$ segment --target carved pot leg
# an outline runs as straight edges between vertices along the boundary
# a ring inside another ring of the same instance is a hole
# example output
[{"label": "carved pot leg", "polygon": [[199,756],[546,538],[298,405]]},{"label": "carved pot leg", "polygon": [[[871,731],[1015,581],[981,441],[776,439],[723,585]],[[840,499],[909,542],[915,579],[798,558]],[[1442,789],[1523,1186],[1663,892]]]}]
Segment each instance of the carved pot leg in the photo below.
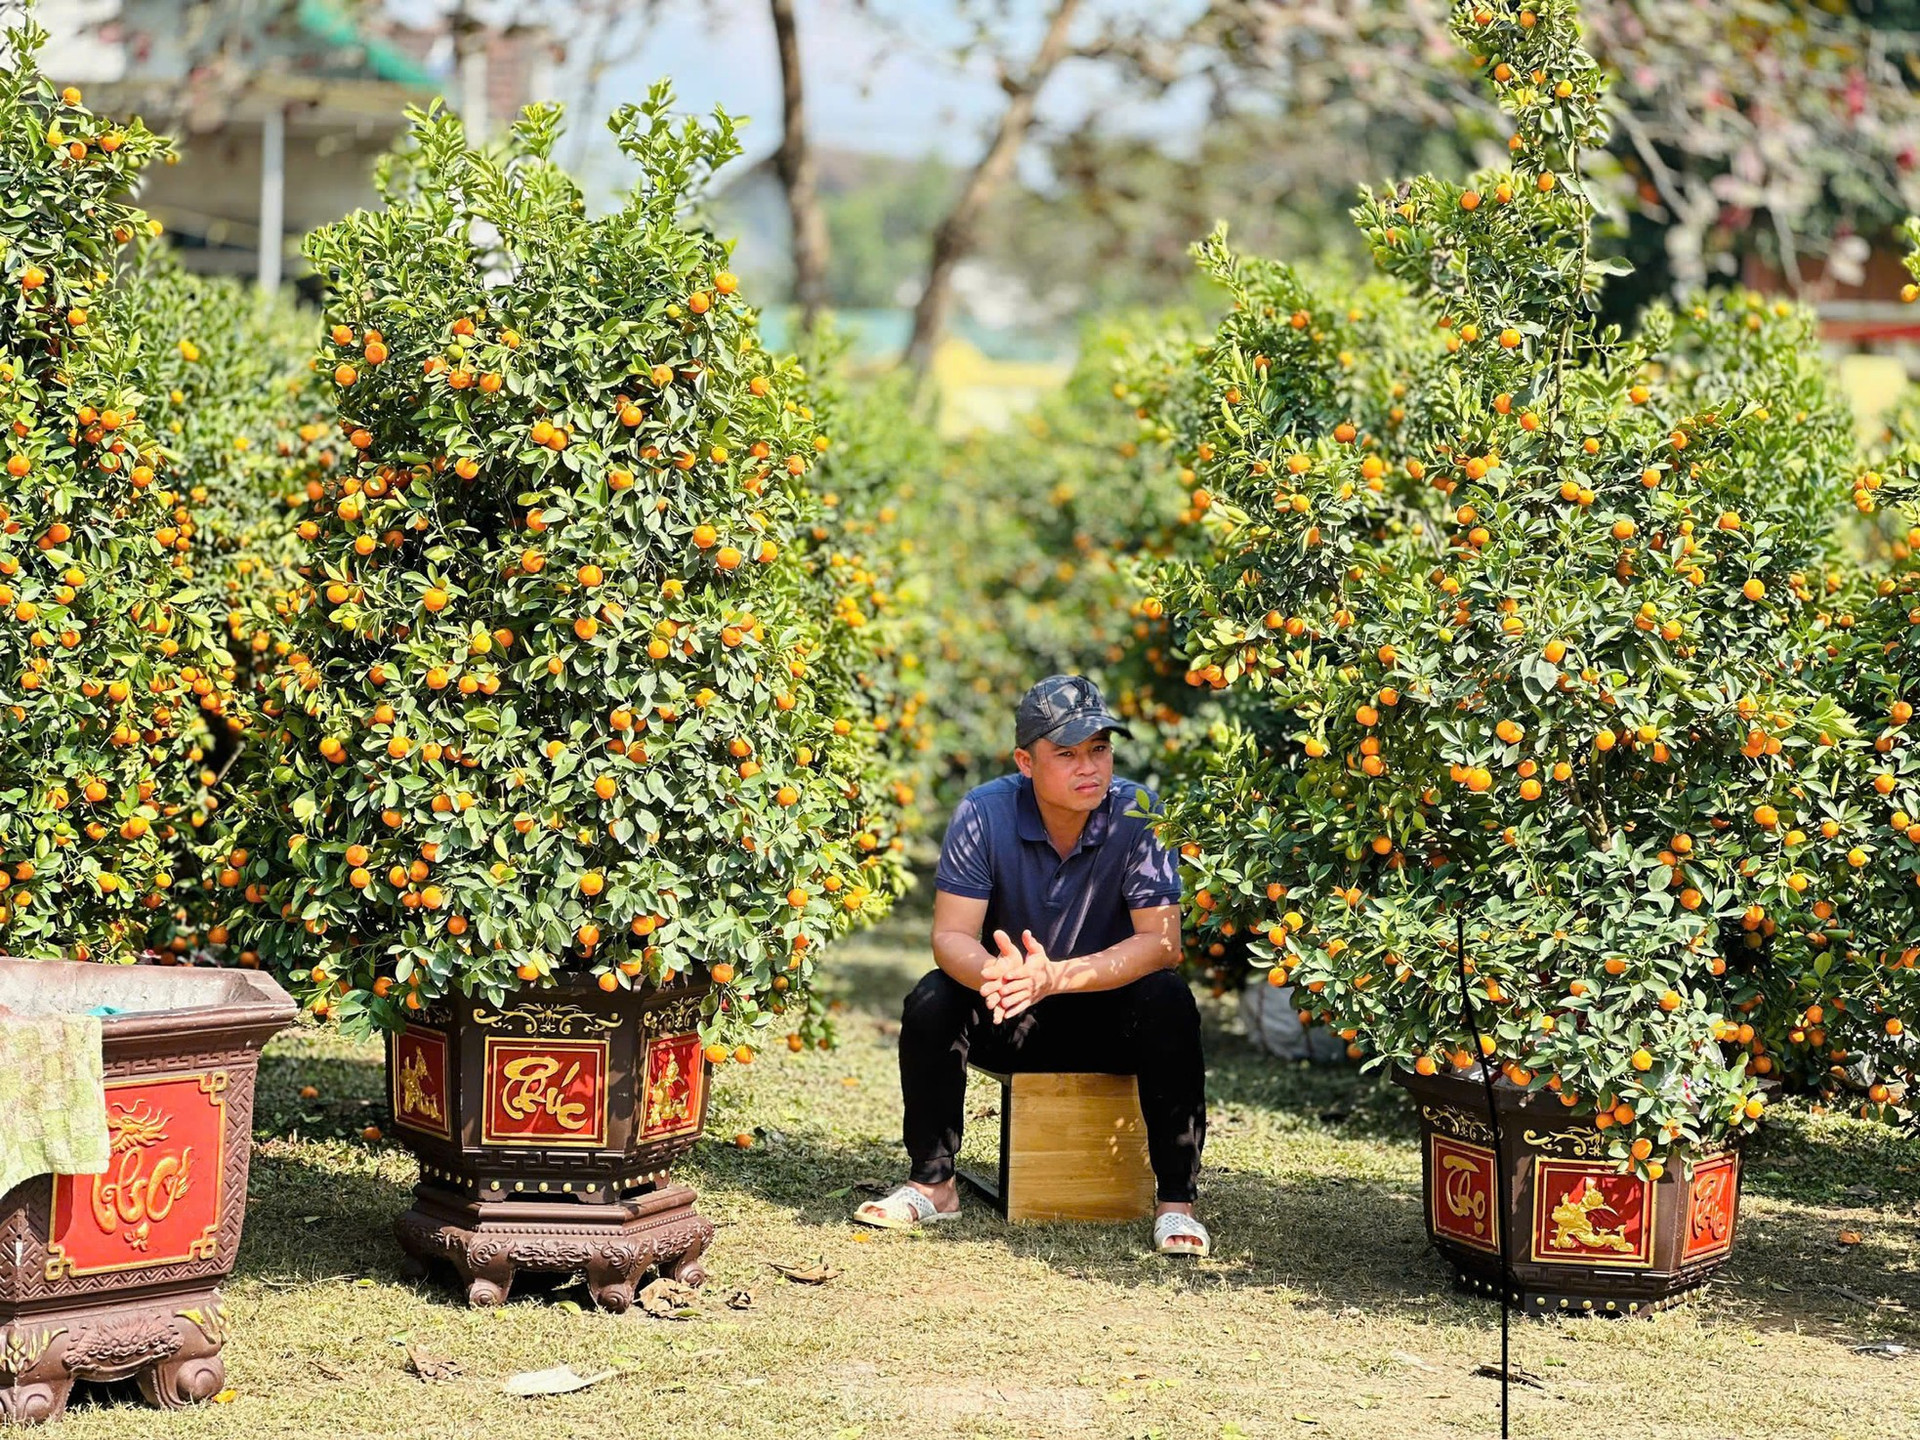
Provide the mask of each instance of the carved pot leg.
[{"label": "carved pot leg", "polygon": [[452,1261],[466,1287],[468,1304],[475,1307],[489,1307],[501,1305],[507,1300],[515,1275],[515,1265],[511,1249],[482,1242],[453,1250]]},{"label": "carved pot leg", "polygon": [[635,1294],[635,1277],[638,1264],[638,1253],[630,1246],[609,1246],[596,1251],[586,1264],[586,1280],[593,1299],[602,1308],[614,1314],[622,1314],[630,1308]]},{"label": "carved pot leg", "polygon": [[674,1280],[695,1288],[703,1287],[708,1275],[700,1259],[715,1233],[712,1223],[695,1217],[694,1222],[682,1233],[688,1242],[678,1255],[669,1257],[670,1263],[662,1264],[662,1273]]},{"label": "carved pot leg", "polygon": [[12,1383],[0,1387],[0,1425],[29,1425],[59,1419],[64,1415],[72,1384],[72,1377],[63,1370],[33,1381],[16,1378]]},{"label": "carved pot leg", "polygon": [[153,1363],[138,1372],[137,1379],[142,1394],[150,1404],[162,1409],[176,1409],[208,1400],[223,1388],[226,1374],[222,1355],[216,1351],[205,1355],[175,1355]]}]

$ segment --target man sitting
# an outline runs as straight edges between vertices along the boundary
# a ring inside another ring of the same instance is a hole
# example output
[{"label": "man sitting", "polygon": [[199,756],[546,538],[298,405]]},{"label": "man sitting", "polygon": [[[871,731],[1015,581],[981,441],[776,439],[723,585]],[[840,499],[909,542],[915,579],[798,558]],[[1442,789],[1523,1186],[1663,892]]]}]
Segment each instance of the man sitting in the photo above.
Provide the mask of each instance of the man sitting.
[{"label": "man sitting", "polygon": [[1207,1255],[1211,1238],[1193,1213],[1205,1128],[1205,1075],[1197,1005],[1179,973],[1182,887],[1176,859],[1153,835],[1149,819],[1127,816],[1139,794],[1158,812],[1152,791],[1114,775],[1110,734],[1132,732],[1109,712],[1096,685],[1082,676],[1054,675],[1030,688],[1017,709],[1015,760],[1019,771],[969,791],[950,819],[937,872],[932,941],[936,965],[906,997],[899,1040],[905,1145],[912,1163],[909,1180],[884,1198],[858,1206],[853,1219],[884,1228],[911,1228],[958,1214],[955,1159],[961,1140],[968,1061],[996,1071],[1083,1071],[1136,1075],[1158,1199],[1152,1240],[1162,1255]]}]

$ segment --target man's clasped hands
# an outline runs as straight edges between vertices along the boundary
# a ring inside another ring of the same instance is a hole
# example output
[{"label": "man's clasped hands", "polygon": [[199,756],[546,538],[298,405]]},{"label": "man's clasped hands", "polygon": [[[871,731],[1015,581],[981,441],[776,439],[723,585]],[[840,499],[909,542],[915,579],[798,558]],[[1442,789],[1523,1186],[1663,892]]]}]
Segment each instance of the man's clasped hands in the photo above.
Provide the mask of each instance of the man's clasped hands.
[{"label": "man's clasped hands", "polygon": [[1044,948],[1028,929],[1022,932],[1023,953],[1002,929],[993,933],[1000,953],[990,956],[983,968],[980,993],[990,1008],[993,1023],[998,1024],[1011,1020],[1054,991],[1057,972]]}]

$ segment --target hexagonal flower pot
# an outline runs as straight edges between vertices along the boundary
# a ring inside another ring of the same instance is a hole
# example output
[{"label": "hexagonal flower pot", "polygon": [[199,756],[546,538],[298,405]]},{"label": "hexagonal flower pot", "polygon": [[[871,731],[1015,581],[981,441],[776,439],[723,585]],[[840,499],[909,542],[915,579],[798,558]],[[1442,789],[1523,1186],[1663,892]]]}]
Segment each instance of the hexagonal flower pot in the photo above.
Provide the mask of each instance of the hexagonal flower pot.
[{"label": "hexagonal flower pot", "polygon": [[1550,1094],[1529,1094],[1503,1082],[1494,1088],[1509,1198],[1504,1216],[1498,1203],[1495,1152],[1482,1080],[1444,1073],[1427,1078],[1403,1069],[1393,1076],[1418,1106],[1422,1139],[1424,1208],[1428,1233],[1466,1288],[1497,1296],[1502,1289],[1501,1231],[1508,1233],[1512,1303],[1535,1313],[1646,1314],[1664,1308],[1698,1287],[1723,1264],[1733,1246],[1742,1172],[1739,1144],[1681,1149],[1657,1181],[1625,1172],[1605,1154],[1605,1137],[1586,1120],[1570,1120]]},{"label": "hexagonal flower pot", "polygon": [[0,1003],[20,1014],[83,1011],[107,1005],[125,1013],[103,1018],[103,1073],[112,1154],[103,1176],[36,1176],[0,1197],[0,1421],[35,1422],[62,1415],[74,1379],[114,1380],[133,1375],[149,1402],[168,1409],[208,1398],[223,1387],[227,1316],[217,1287],[234,1265],[245,1213],[254,1090],[259,1049],[296,1014],[292,1001],[270,978],[256,972],[0,959]]},{"label": "hexagonal flower pot", "polygon": [[693,1212],[694,1191],[669,1182],[670,1165],[694,1146],[704,1126],[709,1072],[696,1029],[708,981],[689,977],[671,987],[602,991],[589,977],[568,976],[554,986],[517,990],[500,1007],[455,995],[427,1009],[387,1042],[394,1134],[421,1162],[414,1206],[396,1221],[396,1234],[420,1273],[443,1261],[457,1272],[473,1305],[501,1304],[518,1272],[584,1272],[595,1301],[616,1313],[630,1306],[639,1278],[653,1269],[695,1286],[706,1278],[699,1259],[714,1232],[711,1223]]}]

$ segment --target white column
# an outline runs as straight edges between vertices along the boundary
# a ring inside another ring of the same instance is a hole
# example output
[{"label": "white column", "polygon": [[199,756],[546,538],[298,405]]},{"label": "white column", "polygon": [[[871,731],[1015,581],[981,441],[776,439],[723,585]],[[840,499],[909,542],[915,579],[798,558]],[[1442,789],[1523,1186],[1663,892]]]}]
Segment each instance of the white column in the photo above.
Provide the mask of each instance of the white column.
[{"label": "white column", "polygon": [[261,189],[259,211],[259,242],[258,283],[262,291],[273,294],[281,285],[284,220],[285,162],[285,113],[283,107],[276,106],[267,112],[262,122],[261,139]]},{"label": "white column", "polygon": [[461,92],[461,117],[469,145],[478,146],[484,142],[489,131],[488,100],[488,55],[489,31],[477,25],[463,37],[459,61],[459,76]]}]

